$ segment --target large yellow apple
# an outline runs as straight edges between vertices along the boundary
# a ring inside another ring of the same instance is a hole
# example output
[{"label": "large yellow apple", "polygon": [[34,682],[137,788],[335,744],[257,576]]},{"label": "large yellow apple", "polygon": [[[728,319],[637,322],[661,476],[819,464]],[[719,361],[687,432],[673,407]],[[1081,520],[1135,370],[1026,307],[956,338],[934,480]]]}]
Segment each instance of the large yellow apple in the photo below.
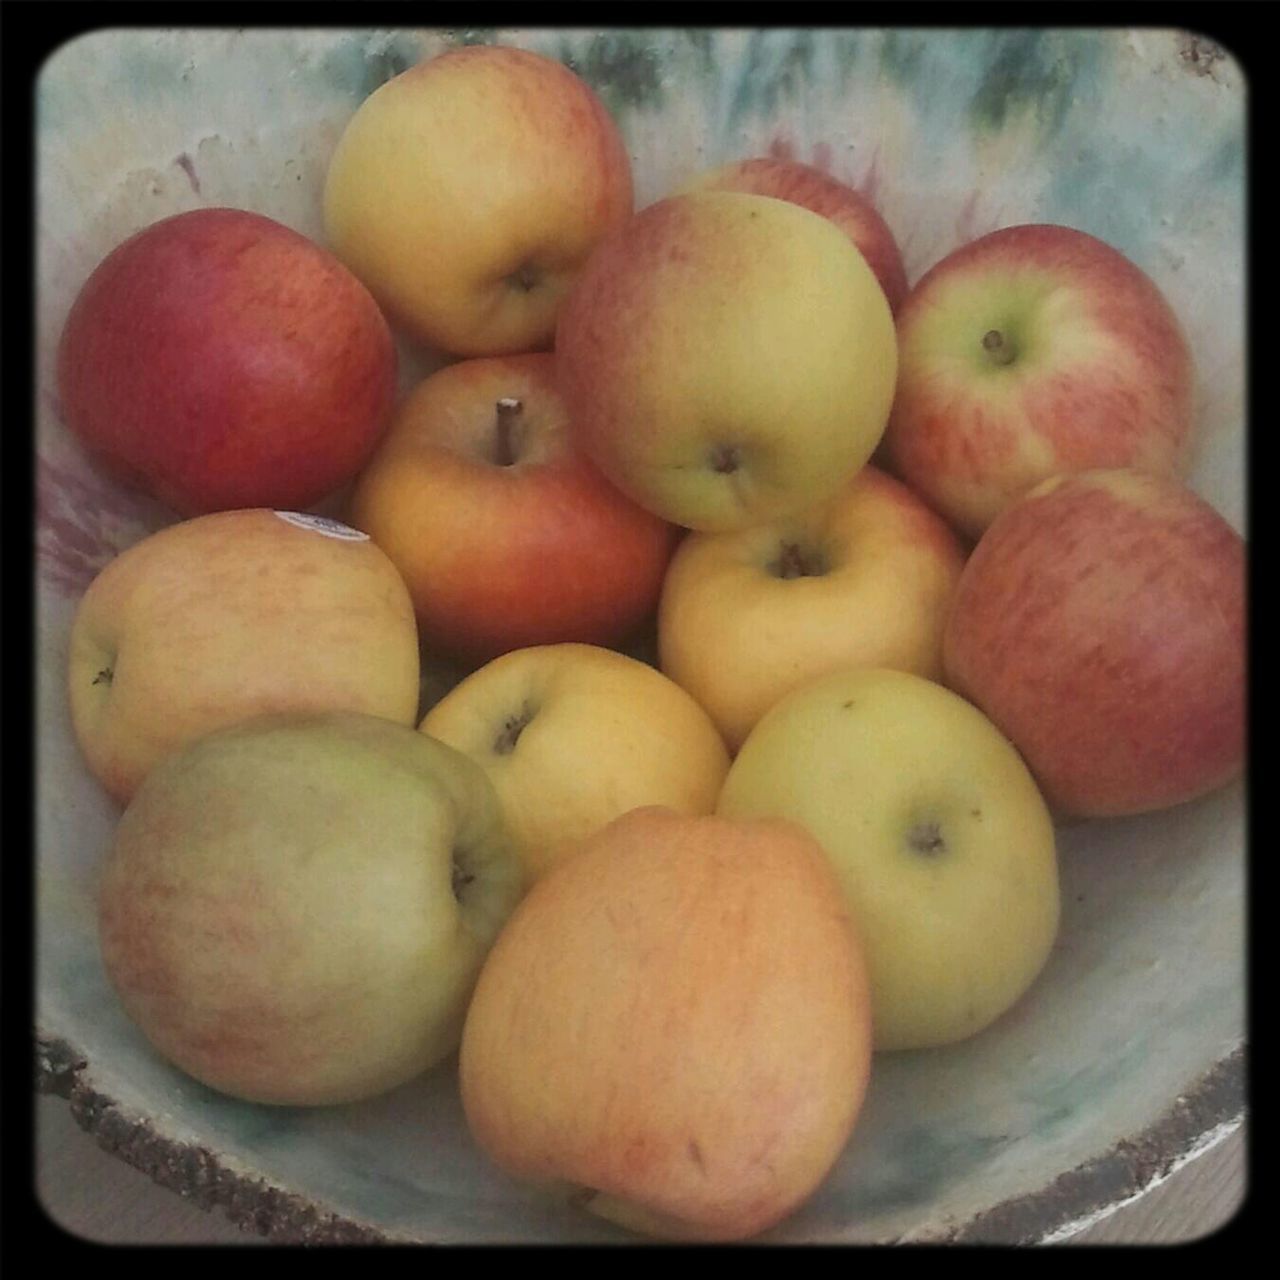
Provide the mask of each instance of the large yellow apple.
[{"label": "large yellow apple", "polygon": [[901,483],[869,464],[828,504],[793,517],[730,533],[692,533],[681,543],[666,576],[659,606],[660,667],[707,709],[732,750],[739,748],[760,716],[786,693],[812,677],[851,666],[883,666],[941,679],[943,630],[964,563],[963,548],[947,524]]},{"label": "large yellow apple", "polygon": [[756,1234],[787,1216],[820,1185],[849,1139],[861,1107],[870,1073],[871,1031],[865,963],[839,887],[817,843],[794,824],[690,817],[648,807],[617,819],[534,885],[513,914],[484,964],[465,1021],[459,1062],[462,1098],[471,1132],[496,1163],[514,1175],[562,1191],[588,1210],[635,1231],[670,1239],[729,1241]]},{"label": "large yellow apple", "polygon": [[619,488],[670,522],[701,530],[730,530],[799,512],[831,497],[871,456],[887,423],[896,379],[896,336],[888,301],[863,255],[833,221],[782,199],[740,192],[702,191],[673,196],[648,207],[605,240],[593,254],[561,311],[556,340],[559,377],[575,433],[584,449]]},{"label": "large yellow apple", "polygon": [[822,677],[789,694],[761,719],[733,763],[717,811],[732,817],[776,816],[798,822],[821,842],[843,884],[850,910],[864,941],[871,974],[876,1049],[922,1048],[960,1041],[984,1029],[1022,997],[1046,963],[1059,926],[1059,892],[1054,827],[1041,793],[1015,749],[980,711],[951,691],[913,674],[864,667]]},{"label": "large yellow apple", "polygon": [[307,514],[254,509],[210,514],[166,527],[128,548],[101,571],[82,599],[72,624],[68,675],[70,708],[75,734],[90,770],[119,801],[126,802],[158,759],[200,735],[270,711],[354,711],[413,725],[419,701],[419,656],[415,619],[407,588],[389,558],[364,534],[335,521]]},{"label": "large yellow apple", "polygon": [[630,161],[617,126],[587,83],[555,59],[515,48],[472,46],[441,54],[389,80],[364,101],[346,127],[330,162],[324,194],[324,221],[330,245],[392,316],[422,341],[456,355],[494,355],[549,347],[560,302],[598,240],[634,210]]},{"label": "large yellow apple", "polygon": [[515,844],[531,878],[539,876],[581,841],[632,808],[658,804],[691,816],[712,812],[730,762],[726,748],[707,713],[682,688],[645,663],[612,650],[580,643],[528,647],[500,656],[465,679],[428,711],[419,728],[471,758],[487,772],[501,799]]}]

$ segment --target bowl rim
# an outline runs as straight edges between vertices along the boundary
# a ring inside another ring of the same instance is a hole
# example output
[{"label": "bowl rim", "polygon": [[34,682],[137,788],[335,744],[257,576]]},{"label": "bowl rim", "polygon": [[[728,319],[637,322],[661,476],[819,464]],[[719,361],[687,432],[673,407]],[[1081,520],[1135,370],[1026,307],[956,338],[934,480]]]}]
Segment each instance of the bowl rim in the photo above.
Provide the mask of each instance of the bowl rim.
[{"label": "bowl rim", "polygon": [[[1046,1186],[1006,1199],[963,1222],[928,1228],[883,1242],[832,1240],[828,1243],[1036,1245],[1063,1242],[1146,1193],[1246,1122],[1247,1041],[1242,1041],[1207,1070],[1154,1121],[1136,1135],[1119,1139],[1108,1151],[1056,1176]],[[442,1242],[397,1233],[347,1215],[278,1182],[233,1168],[215,1148],[166,1136],[148,1116],[129,1112],[95,1084],[91,1060],[62,1037],[36,1030],[35,1092],[67,1098],[73,1118],[102,1148],[207,1211],[218,1207],[237,1226],[265,1237],[268,1243],[312,1245],[350,1244],[417,1245]]]}]

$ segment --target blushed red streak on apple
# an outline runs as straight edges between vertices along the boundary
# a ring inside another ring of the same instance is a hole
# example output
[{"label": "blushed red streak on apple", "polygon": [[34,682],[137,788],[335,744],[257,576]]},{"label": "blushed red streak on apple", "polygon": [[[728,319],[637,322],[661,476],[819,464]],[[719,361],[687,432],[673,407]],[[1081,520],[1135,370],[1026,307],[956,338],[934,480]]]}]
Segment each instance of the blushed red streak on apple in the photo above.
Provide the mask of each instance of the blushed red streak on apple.
[{"label": "blushed red streak on apple", "polygon": [[944,647],[948,683],[980,706],[1023,753],[1051,802],[1065,812],[1104,816],[1166,806],[1211,790],[1238,772],[1243,755],[1246,705],[1244,543],[1211,506],[1174,481],[1148,477],[1145,499],[1137,504],[1109,487],[1101,473],[1086,473],[1011,506],[992,524],[971,557],[956,594]]}]

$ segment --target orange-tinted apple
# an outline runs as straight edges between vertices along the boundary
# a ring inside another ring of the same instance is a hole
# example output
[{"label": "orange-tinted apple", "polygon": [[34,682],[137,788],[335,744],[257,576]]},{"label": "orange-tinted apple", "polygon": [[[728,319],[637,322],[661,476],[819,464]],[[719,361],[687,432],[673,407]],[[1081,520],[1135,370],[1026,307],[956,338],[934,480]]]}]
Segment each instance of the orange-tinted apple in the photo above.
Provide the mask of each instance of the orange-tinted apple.
[{"label": "orange-tinted apple", "polygon": [[366,288],[327,250],[270,218],[238,209],[208,208],[172,216],[141,230],[110,253],[88,278],[72,306],[61,337],[57,367],[60,412],[68,426],[105,466],[186,516],[228,509],[263,507],[303,509],[344,486],[370,456],[393,409],[397,359],[388,325]]},{"label": "orange-tinted apple", "polygon": [[674,523],[699,530],[726,531],[798,513],[828,499],[867,462],[885,430],[897,367],[893,320],[886,298],[864,257],[832,221],[783,199],[738,192],[702,191],[669,197],[640,212],[594,252],[561,313],[556,348],[560,380],[575,437],[610,479],[642,505]]},{"label": "orange-tinted apple", "polygon": [[457,355],[489,355],[548,348],[561,301],[599,238],[632,214],[633,194],[629,155],[617,126],[588,84],[556,59],[516,48],[472,45],[434,57],[384,83],[360,105],[339,141],[328,170],[324,196],[325,227],[330,242],[393,317],[424,343]]},{"label": "orange-tinted apple", "polygon": [[638,1232],[675,1240],[731,1241],[753,1236],[786,1217],[817,1189],[847,1143],[861,1107],[871,1067],[869,1000],[864,960],[835,878],[815,841],[791,823],[691,818],[647,807],[617,819],[531,888],[490,951],[468,1011],[460,1054],[461,1093],[470,1128],[481,1147],[506,1171],[567,1195],[590,1211]]},{"label": "orange-tinted apple", "polygon": [[1186,469],[1194,425],[1194,374],[1192,354],[1178,318],[1153,280],[1120,252],[1091,235],[1060,225],[1028,224],[998,230],[962,246],[936,264],[916,283],[898,314],[899,371],[897,393],[882,447],[886,463],[959,529],[976,538],[1008,503],[1052,475],[1098,468],[1135,467],[1175,476]]},{"label": "orange-tinted apple", "polygon": [[161,757],[208,732],[269,711],[352,711],[413,725],[419,699],[419,653],[412,604],[396,568],[365,534],[319,516],[258,509],[210,514],[166,527],[128,548],[100,571],[78,606],[72,625],[68,675],[70,708],[76,737],[91,771],[117,799],[126,802]]},{"label": "orange-tinted apple", "polygon": [[906,294],[908,284],[899,246],[888,224],[871,201],[854,188],[815,167],[796,161],[767,156],[730,163],[696,176],[684,190],[725,190],[751,193],[785,199],[827,217],[843,230],[865,257],[885,293],[891,309],[896,312]]},{"label": "orange-tinted apple", "polygon": [[731,749],[737,750],[761,715],[784,694],[814,676],[851,666],[884,666],[940,679],[943,628],[965,556],[958,539],[944,522],[900,482],[868,464],[831,502],[792,518],[730,533],[692,533],[681,543],[665,580],[659,614],[660,667],[710,713]]},{"label": "orange-tinted apple", "polygon": [[387,434],[354,490],[350,520],[372,537],[398,567],[413,597],[422,637],[429,647],[477,664],[515,648],[568,641],[604,645],[625,640],[654,610],[678,530],[624,497],[572,444],[551,354],[530,354],[459,361],[426,378],[400,407]]},{"label": "orange-tinted apple", "polygon": [[1054,478],[1037,487],[998,517],[978,544],[962,576],[945,634],[944,659],[948,683],[982,708],[1017,746],[1058,812],[1081,817],[1107,817],[1164,808],[1215,790],[1242,772],[1246,745],[1246,552],[1242,536],[1205,501],[1178,480],[1121,469]]}]

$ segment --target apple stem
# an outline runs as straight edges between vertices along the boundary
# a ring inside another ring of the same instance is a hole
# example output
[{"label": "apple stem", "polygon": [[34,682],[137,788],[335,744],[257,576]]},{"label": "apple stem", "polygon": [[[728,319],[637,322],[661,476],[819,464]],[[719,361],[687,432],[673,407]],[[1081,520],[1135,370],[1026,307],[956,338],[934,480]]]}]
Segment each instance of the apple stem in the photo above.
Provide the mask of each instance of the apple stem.
[{"label": "apple stem", "polygon": [[998,329],[991,329],[984,336],[982,340],[983,347],[994,362],[1001,365],[1009,365],[1015,358],[1016,352],[1012,344],[1007,342],[1003,334]]},{"label": "apple stem", "polygon": [[114,673],[112,668],[106,667],[98,672],[91,684],[96,685],[100,683],[112,684]]},{"label": "apple stem", "polygon": [[522,414],[522,403],[519,399],[511,397],[503,397],[496,402],[496,440],[494,461],[500,466],[511,466],[517,461],[517,454],[514,433]]}]

